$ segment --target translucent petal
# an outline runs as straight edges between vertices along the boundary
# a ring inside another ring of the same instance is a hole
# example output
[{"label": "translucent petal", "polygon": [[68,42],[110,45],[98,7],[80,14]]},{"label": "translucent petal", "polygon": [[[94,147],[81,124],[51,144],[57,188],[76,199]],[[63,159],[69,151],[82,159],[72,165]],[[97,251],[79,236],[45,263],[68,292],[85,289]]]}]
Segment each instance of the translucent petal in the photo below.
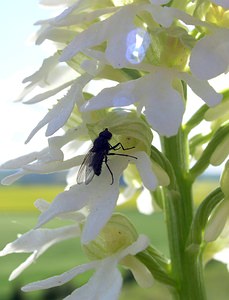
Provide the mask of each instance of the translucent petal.
[{"label": "translucent petal", "polygon": [[[107,57],[111,60],[111,63],[118,67],[119,59],[116,62],[116,57],[124,59],[125,57],[125,52],[123,48],[126,43],[125,39],[128,31],[134,28],[133,23],[133,19],[138,10],[138,6],[133,6],[124,6],[116,13],[107,19],[98,23],[95,23],[81,33],[76,36],[73,40],[64,50],[60,58],[60,61],[66,61],[70,59],[80,51],[100,44],[105,41],[108,41],[108,47],[106,53]],[[117,51],[119,52],[117,45],[121,46],[120,51],[122,55],[117,55]],[[118,41],[118,44],[116,40],[120,38],[122,39]],[[122,33],[124,29],[124,35]]]},{"label": "translucent petal", "polygon": [[10,185],[25,175],[29,173],[30,172],[24,171],[18,171],[18,172],[8,176],[3,179],[2,178],[1,184],[6,185]]},{"label": "translucent petal", "polygon": [[42,155],[46,152],[47,152],[47,148],[45,149],[44,149],[40,152],[33,152],[19,157],[15,159],[10,160],[6,162],[1,165],[1,169],[17,169],[38,159],[38,157]]},{"label": "translucent petal", "polygon": [[30,173],[42,174],[46,174],[64,170],[68,170],[68,169],[81,164],[83,156],[85,155],[81,155],[81,156],[74,157],[68,160],[64,161],[53,161],[41,163],[40,162],[24,166],[23,170],[27,171]]},{"label": "translucent petal", "polygon": [[222,99],[222,95],[216,92],[208,82],[204,80],[200,80],[186,73],[179,74],[182,79],[186,81],[189,86],[197,96],[198,96],[210,106],[213,106],[219,103]]},{"label": "translucent petal", "polygon": [[145,265],[139,261],[136,257],[132,256],[128,256],[124,258],[121,263],[127,267],[129,269],[130,269],[135,279],[139,285],[140,286],[144,288],[148,288],[152,286],[153,282],[153,277],[152,275]]},{"label": "translucent petal", "polygon": [[81,93],[81,88],[77,85],[79,84],[73,84],[69,91],[67,95],[60,100],[46,115],[37,125],[32,131],[28,137],[26,141],[27,144],[37,132],[43,127],[48,123],[48,127],[46,132],[46,136],[50,136],[64,125],[68,119],[73,109],[78,94]]},{"label": "translucent petal", "polygon": [[41,229],[31,230],[21,236],[13,242],[6,245],[4,249],[0,252],[0,256],[7,255],[13,253],[20,253],[25,252],[27,253],[40,250],[44,247],[47,248],[53,244],[66,239],[77,236],[81,233],[78,225],[74,225],[72,226],[67,226],[59,228],[53,229]]},{"label": "translucent petal", "polygon": [[69,86],[73,83],[73,81],[69,81],[51,90],[49,90],[43,93],[41,93],[35,96],[29,100],[28,100],[23,103],[28,104],[34,104],[40,102],[49,98],[55,95]]},{"label": "translucent petal", "polygon": [[143,96],[139,95],[139,99],[143,98],[145,105],[145,114],[149,123],[152,125],[152,128],[162,135],[168,136],[168,137],[176,134],[181,123],[184,111],[184,105],[183,100],[180,94],[172,87],[172,83],[173,75],[167,70],[162,70],[158,72],[147,76],[141,87],[139,82],[138,89],[142,89]]},{"label": "translucent petal", "polygon": [[[59,59],[59,54],[57,53],[55,54],[45,59],[44,59],[40,69],[33,74],[27,77],[23,80],[23,83],[30,82],[31,82],[30,85],[34,85],[40,82],[41,81],[46,81],[49,73],[51,71],[57,66]],[[49,83],[50,85],[50,82]]]},{"label": "translucent petal", "polygon": [[[89,214],[87,213],[89,212],[81,210],[78,212],[72,212],[60,214],[58,217],[61,219],[71,220],[79,224],[80,224],[85,220],[85,216]],[[43,199],[38,199],[34,202],[34,206],[41,212],[42,212],[46,211],[49,207],[50,205],[51,204]]]},{"label": "translucent petal", "polygon": [[115,208],[119,193],[119,179],[123,171],[127,166],[129,157],[120,157],[118,156],[113,158],[109,161],[109,165],[114,177],[114,182],[111,186],[111,178],[110,174],[108,170],[105,166],[101,175],[93,180],[102,191],[100,194],[100,197],[91,197],[91,201],[89,203],[89,216],[88,216],[83,230],[81,239],[83,243],[87,243],[91,240],[95,238],[101,229],[106,223],[110,219],[111,215]]},{"label": "translucent petal", "polygon": [[101,44],[106,38],[108,34],[109,30],[109,24],[108,20],[106,20],[98,23],[96,23],[92,25],[86,30],[76,36],[68,45],[63,51],[61,57],[60,56],[60,61],[67,61],[69,60],[80,51],[87,48],[97,45]]},{"label": "translucent petal", "polygon": [[207,242],[212,242],[218,238],[224,227],[228,219],[229,211],[229,199],[226,198],[218,205],[209,220],[205,230],[204,236],[204,240]]},{"label": "translucent petal", "polygon": [[174,20],[174,11],[169,7],[163,7],[157,6],[149,5],[148,4],[147,9],[151,14],[153,18],[155,21],[156,22],[166,28],[170,27],[172,23]]},{"label": "translucent petal", "polygon": [[22,263],[15,269],[13,271],[10,275],[9,277],[9,281],[11,281],[18,277],[21,273],[33,263],[37,260],[36,259],[43,253],[38,253],[37,251],[33,251],[35,252],[33,253]]},{"label": "translucent petal", "polygon": [[11,273],[9,280],[13,280],[18,276],[28,267],[40,256],[50,247],[54,244],[69,238],[76,237],[80,235],[80,229],[78,225],[71,226],[66,226],[61,228],[53,229],[40,229],[32,230],[22,235],[15,241],[6,245],[4,249],[0,252],[0,256],[7,255],[13,253],[30,252],[34,252],[30,256]]},{"label": "translucent petal", "polygon": [[225,30],[217,30],[216,33],[205,37],[198,41],[192,51],[190,59],[190,66],[192,73],[196,76],[201,79],[210,79],[217,76],[224,72],[227,72],[229,64],[229,33]]},{"label": "translucent petal", "polygon": [[113,16],[112,21],[109,27],[109,32],[110,36],[108,37],[108,41],[106,51],[106,58],[111,64],[114,68],[121,68],[126,66],[132,62],[128,58],[128,51],[129,47],[131,47],[129,39],[128,40],[129,35],[136,27],[134,24],[134,17],[137,12],[135,6],[124,7],[117,13]]},{"label": "translucent petal", "polygon": [[58,195],[51,204],[48,210],[41,214],[37,227],[39,227],[53,218],[59,215],[67,212],[71,212],[79,210],[85,206],[89,207],[89,213],[82,235],[83,242],[88,242],[95,237],[110,217],[117,201],[119,190],[119,178],[122,172],[127,165],[129,158],[117,156],[110,159],[108,163],[114,177],[114,182],[111,186],[111,175],[107,167],[104,164],[101,176],[95,176],[88,186],[84,184],[72,186],[69,190]]},{"label": "translucent petal", "polygon": [[145,106],[145,114],[153,129],[166,136],[171,136],[176,134],[182,120],[184,109],[184,104],[181,96],[172,86],[173,74],[167,70],[161,69],[159,71],[136,80],[134,80],[119,84],[115,87],[103,89],[98,95],[94,97],[84,105],[81,108],[82,111],[88,111],[95,110],[107,107],[115,107],[126,106],[138,102]]},{"label": "translucent petal", "polygon": [[110,107],[118,107],[127,106],[134,103],[138,101],[138,97],[135,93],[135,82],[137,82],[133,80],[126,83],[121,83],[114,87],[108,88],[103,89],[97,96],[91,98],[90,101],[86,102],[85,105],[81,106],[81,111],[91,111],[103,108]]},{"label": "translucent petal", "polygon": [[38,220],[38,223],[36,227],[39,227],[51,220],[53,218],[63,213],[75,211],[79,210],[83,207],[88,203],[93,192],[90,187],[91,185],[86,186],[84,185],[76,185],[71,187],[68,191],[63,192],[56,196],[57,197],[53,200],[48,209],[41,214]]},{"label": "translucent petal", "polygon": [[225,248],[222,250],[218,252],[213,256],[214,258],[215,259],[222,262],[222,263],[227,264],[227,268],[229,273],[229,247],[228,247],[226,248]]},{"label": "translucent petal", "polygon": [[140,212],[144,214],[149,215],[153,213],[154,209],[152,203],[152,198],[150,193],[148,189],[143,188],[143,190],[138,197],[136,201],[137,207],[139,211]]},{"label": "translucent petal", "polygon": [[122,283],[122,278],[120,272],[116,269],[116,265],[110,260],[102,261],[101,265],[96,272],[87,283],[78,289],[74,291],[71,295],[65,298],[65,300],[72,300],[76,299],[87,300],[92,300],[96,299],[103,300],[117,300],[121,289]]},{"label": "translucent petal", "polygon": [[157,187],[158,183],[157,179],[153,171],[150,159],[148,155],[144,152],[139,152],[134,154],[138,157],[136,158],[138,158],[135,163],[138,170],[142,179],[143,183],[146,188],[150,190],[154,190]]},{"label": "translucent petal", "polygon": [[[71,14],[73,10],[73,6],[66,10],[60,15],[56,17],[49,20],[48,23],[54,26],[67,26],[74,25],[82,23],[87,23],[91,22],[95,19],[106,14],[107,14],[111,13],[119,9],[116,7],[109,7],[102,9],[98,9],[94,11],[88,12],[84,12],[76,14]],[[44,23],[42,21],[38,23],[36,23],[37,25],[42,24]]]},{"label": "translucent petal", "polygon": [[126,248],[116,255],[118,260],[120,260],[128,255],[135,255],[140,252],[146,249],[149,245],[149,238],[142,234],[140,234],[137,240],[132,244],[128,247]]},{"label": "translucent petal", "polygon": [[74,278],[76,276],[96,267],[98,263],[94,261],[90,263],[75,267],[68,271],[62,274],[57,276],[51,277],[47,279],[31,283],[27,285],[22,288],[22,291],[26,292],[50,288],[62,285],[67,282]]}]

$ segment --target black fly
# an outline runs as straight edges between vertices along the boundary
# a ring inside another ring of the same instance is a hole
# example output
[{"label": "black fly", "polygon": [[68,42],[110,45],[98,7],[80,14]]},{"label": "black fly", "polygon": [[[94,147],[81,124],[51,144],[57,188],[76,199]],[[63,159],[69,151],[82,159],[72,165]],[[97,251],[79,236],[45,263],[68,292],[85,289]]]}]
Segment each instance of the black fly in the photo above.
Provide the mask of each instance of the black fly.
[{"label": "black fly", "polygon": [[93,146],[86,155],[80,167],[79,171],[77,175],[77,184],[85,183],[86,185],[90,183],[94,176],[95,175],[99,176],[101,174],[103,161],[105,163],[111,175],[111,184],[113,184],[114,180],[113,174],[107,162],[108,160],[108,155],[114,155],[125,156],[137,159],[135,156],[125,154],[115,153],[110,153],[111,150],[118,150],[121,148],[124,150],[129,150],[135,147],[128,148],[124,148],[120,142],[115,145],[116,146],[111,146],[108,141],[112,138],[112,134],[107,128],[99,134],[99,136],[93,141]]}]

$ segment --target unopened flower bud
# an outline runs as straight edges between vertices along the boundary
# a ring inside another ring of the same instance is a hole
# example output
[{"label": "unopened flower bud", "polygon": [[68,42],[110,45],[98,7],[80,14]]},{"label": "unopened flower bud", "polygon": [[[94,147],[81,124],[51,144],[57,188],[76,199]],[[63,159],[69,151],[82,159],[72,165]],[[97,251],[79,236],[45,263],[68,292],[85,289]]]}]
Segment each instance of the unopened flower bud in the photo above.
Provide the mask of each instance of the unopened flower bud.
[{"label": "unopened flower bud", "polygon": [[138,235],[136,230],[128,218],[121,214],[113,214],[111,218],[100,232],[96,239],[92,241],[88,244],[83,246],[84,252],[89,258],[93,260],[100,259],[110,256],[127,247],[137,240]]},{"label": "unopened flower bud", "polygon": [[214,152],[213,153],[210,158],[210,162],[212,165],[217,166],[219,165],[225,160],[229,153],[229,135],[227,135],[219,144],[216,148]]},{"label": "unopened flower bud", "polygon": [[218,205],[211,215],[205,230],[204,239],[207,242],[211,242],[217,239],[220,234],[222,231],[226,223],[229,213],[229,199],[225,199]]},{"label": "unopened flower bud", "polygon": [[220,180],[220,185],[223,192],[225,196],[225,197],[229,197],[229,161],[226,162],[228,163],[226,163],[222,174]]}]

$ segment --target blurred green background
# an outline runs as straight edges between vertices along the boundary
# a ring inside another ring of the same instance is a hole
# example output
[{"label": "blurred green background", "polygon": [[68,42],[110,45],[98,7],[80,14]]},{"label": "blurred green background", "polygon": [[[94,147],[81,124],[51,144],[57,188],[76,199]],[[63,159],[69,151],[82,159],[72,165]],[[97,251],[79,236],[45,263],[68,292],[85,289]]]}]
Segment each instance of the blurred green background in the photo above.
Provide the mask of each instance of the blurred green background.
[{"label": "blurred green background", "polygon": [[[8,278],[13,269],[15,268],[27,258],[29,254],[14,254],[4,257],[0,257],[0,299],[3,300],[36,300],[43,300],[47,299],[52,300],[62,299],[77,287],[84,283],[89,277],[91,273],[86,273],[77,277],[69,283],[57,289],[50,289],[42,292],[20,293],[20,287],[30,282],[42,279],[59,274],[77,265],[87,261],[82,251],[78,239],[72,239],[58,244],[51,248],[40,257],[37,262],[24,271],[16,280],[9,282]],[[0,186],[0,250],[6,244],[14,240],[18,233],[23,233],[29,230],[35,226],[37,221],[38,213],[32,203],[38,198],[43,198],[50,201],[65,188],[61,185],[30,185],[17,185],[10,187]],[[152,244],[168,255],[166,231],[163,221],[163,216],[161,212],[157,212],[150,216],[140,215],[134,208],[134,204],[129,203],[119,209],[128,216],[135,225],[139,233],[144,233],[150,237]],[[208,296],[208,300],[224,300],[229,299],[229,276],[225,265],[215,261],[212,261],[207,264],[205,274]],[[156,282],[151,289],[142,289],[136,285],[131,275],[128,271],[123,271],[124,281],[124,287],[120,299],[125,300],[130,298],[134,300],[141,299],[147,300],[152,299],[158,300],[171,299],[167,288]],[[198,202],[210,191],[216,187],[217,182],[213,180],[205,180],[197,183],[195,190],[195,200]],[[67,223],[62,221],[54,220],[47,225],[50,227],[56,227]]]}]

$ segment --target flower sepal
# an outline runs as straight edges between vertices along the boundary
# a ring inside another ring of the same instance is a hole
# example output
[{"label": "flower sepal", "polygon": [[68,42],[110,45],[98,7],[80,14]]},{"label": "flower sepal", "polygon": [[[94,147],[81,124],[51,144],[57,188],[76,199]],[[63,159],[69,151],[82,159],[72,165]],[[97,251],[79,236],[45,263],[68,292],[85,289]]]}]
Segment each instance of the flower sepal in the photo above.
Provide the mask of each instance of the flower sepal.
[{"label": "flower sepal", "polygon": [[155,248],[152,245],[148,247],[148,248],[141,252],[136,255],[136,256],[147,268],[151,273],[154,278],[158,281],[162,283],[170,286],[174,286],[175,285],[175,281],[173,279],[171,275],[171,267],[169,259],[167,258]]}]

